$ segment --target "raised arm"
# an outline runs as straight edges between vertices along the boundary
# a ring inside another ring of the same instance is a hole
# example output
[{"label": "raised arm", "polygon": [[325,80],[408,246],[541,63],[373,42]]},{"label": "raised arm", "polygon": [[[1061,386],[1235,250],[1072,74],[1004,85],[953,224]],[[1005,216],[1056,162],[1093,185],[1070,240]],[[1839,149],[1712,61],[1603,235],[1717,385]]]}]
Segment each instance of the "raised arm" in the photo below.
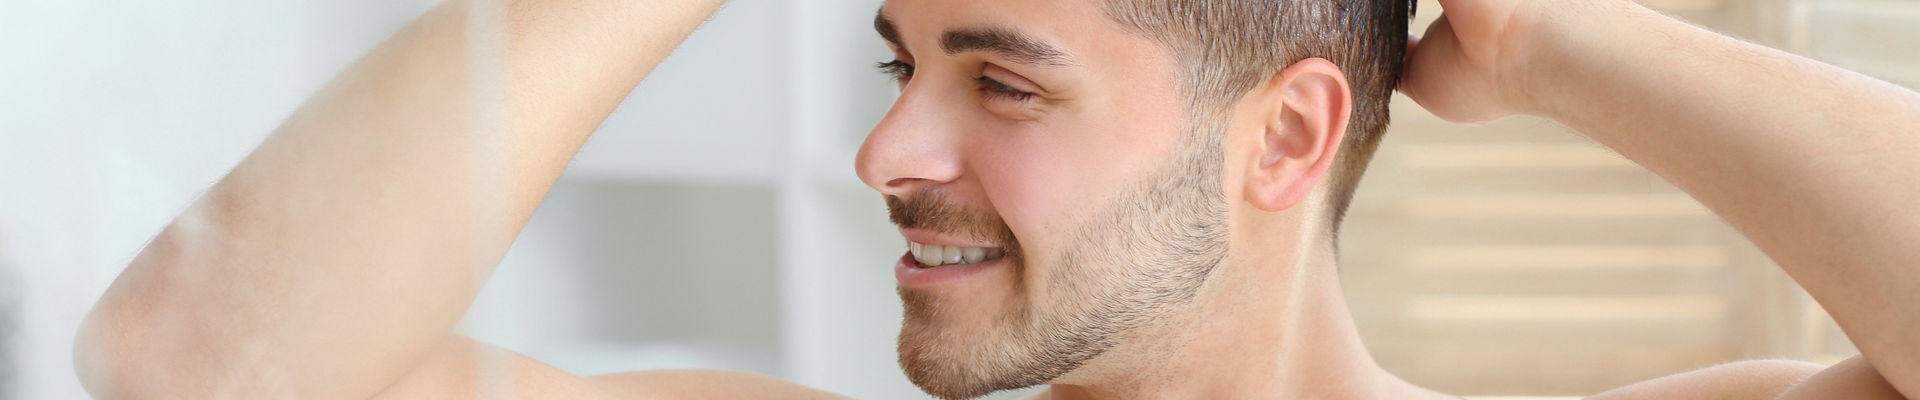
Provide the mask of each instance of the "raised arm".
[{"label": "raised arm", "polygon": [[1449,22],[1437,24],[1415,48],[1402,90],[1436,114],[1455,121],[1478,122],[1515,114],[1536,114],[1562,122],[1676,184],[1733,225],[1763,250],[1833,315],[1872,368],[1852,368],[1878,374],[1908,397],[1920,397],[1920,94],[1855,73],[1696,28],[1624,0],[1442,0]]},{"label": "raised arm", "polygon": [[82,383],[98,398],[369,398],[403,378],[449,342],[452,329],[547,190],[590,133],[666,54],[719,6],[720,0],[453,0],[426,13],[350,67],[295,112],[246,159],[159,234],[121,274],[88,317],[77,340],[76,364]]}]

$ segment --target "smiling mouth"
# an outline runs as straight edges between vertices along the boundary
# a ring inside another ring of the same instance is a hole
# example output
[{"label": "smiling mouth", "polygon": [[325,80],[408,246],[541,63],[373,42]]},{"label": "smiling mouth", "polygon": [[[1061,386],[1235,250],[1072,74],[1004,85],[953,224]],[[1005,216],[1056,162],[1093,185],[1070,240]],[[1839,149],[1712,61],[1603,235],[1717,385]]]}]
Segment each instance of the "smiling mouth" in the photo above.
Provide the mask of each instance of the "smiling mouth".
[{"label": "smiling mouth", "polygon": [[910,253],[922,268],[930,268],[951,265],[961,265],[981,263],[998,259],[1006,253],[1003,249],[995,247],[967,247],[932,245],[909,241],[908,245]]}]

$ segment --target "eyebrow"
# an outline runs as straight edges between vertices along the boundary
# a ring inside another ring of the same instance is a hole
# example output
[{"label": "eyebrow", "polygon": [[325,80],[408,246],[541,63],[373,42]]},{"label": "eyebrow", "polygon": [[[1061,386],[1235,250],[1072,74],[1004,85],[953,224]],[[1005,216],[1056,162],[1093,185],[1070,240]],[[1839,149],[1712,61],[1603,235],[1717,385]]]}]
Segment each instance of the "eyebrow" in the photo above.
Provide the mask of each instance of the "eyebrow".
[{"label": "eyebrow", "polygon": [[[1074,65],[1065,52],[1052,45],[1010,28],[990,26],[986,27],[954,29],[942,33],[940,44],[943,52],[949,55],[971,52],[986,52],[995,54],[1015,62],[1050,67]],[[876,13],[874,27],[880,36],[896,47],[904,48],[898,30],[884,12]]]}]

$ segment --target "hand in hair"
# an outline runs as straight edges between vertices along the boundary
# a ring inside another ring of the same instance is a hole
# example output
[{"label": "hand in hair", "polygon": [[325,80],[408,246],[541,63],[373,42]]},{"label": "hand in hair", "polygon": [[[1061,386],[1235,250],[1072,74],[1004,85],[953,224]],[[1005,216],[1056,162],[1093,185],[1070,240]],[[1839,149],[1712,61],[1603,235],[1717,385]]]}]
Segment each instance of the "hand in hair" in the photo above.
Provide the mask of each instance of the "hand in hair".
[{"label": "hand in hair", "polygon": [[1543,16],[1537,9],[1547,2],[1518,0],[1442,0],[1444,12],[1423,36],[1410,40],[1409,62],[1398,89],[1426,109],[1449,121],[1470,123],[1485,122],[1531,111],[1523,76],[1527,52],[1535,37],[1531,32]]}]

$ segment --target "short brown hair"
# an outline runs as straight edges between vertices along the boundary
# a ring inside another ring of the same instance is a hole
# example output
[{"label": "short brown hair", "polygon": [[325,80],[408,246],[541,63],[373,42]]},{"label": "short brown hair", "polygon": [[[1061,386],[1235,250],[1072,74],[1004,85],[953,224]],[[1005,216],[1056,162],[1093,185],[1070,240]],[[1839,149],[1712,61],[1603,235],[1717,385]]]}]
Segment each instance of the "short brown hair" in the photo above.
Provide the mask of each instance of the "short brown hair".
[{"label": "short brown hair", "polygon": [[1270,75],[1300,60],[1317,57],[1331,61],[1346,74],[1355,99],[1353,114],[1330,176],[1330,230],[1336,233],[1358,183],[1389,122],[1388,103],[1403,69],[1414,0],[1105,0],[1105,13],[1122,27],[1169,47],[1185,69],[1186,88],[1197,119],[1224,117],[1234,102]]}]

